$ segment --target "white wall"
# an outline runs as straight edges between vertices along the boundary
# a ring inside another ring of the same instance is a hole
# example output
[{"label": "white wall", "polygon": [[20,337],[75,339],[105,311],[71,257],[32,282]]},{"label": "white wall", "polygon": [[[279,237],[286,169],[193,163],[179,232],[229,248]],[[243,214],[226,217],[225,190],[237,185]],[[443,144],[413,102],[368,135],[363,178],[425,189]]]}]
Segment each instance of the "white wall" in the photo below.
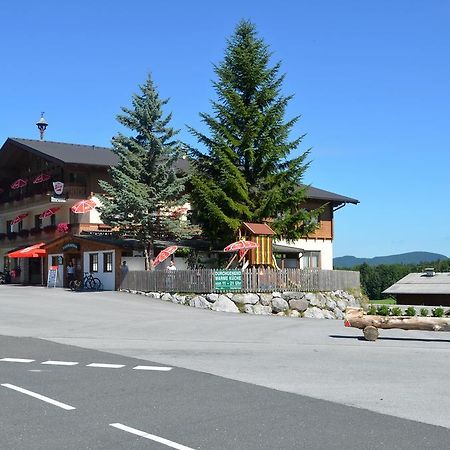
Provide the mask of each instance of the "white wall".
[{"label": "white wall", "polygon": [[145,270],[145,258],[143,257],[135,256],[132,256],[128,257],[122,257],[121,262],[121,266],[124,260],[126,262],[129,270],[132,271],[140,271]]},{"label": "white wall", "polygon": [[[93,272],[92,274],[95,278],[99,278],[103,285],[103,290],[115,290],[115,253],[112,249],[107,251],[101,251],[83,252],[83,261],[84,271],[87,272],[89,271],[89,255],[97,253],[98,255],[98,272]],[[103,272],[104,266],[103,262],[104,260],[104,253],[112,253],[112,272]]]},{"label": "white wall", "polygon": [[[333,244],[331,240],[319,239],[300,239],[295,241],[287,243],[286,241],[273,241],[278,244],[301,248],[307,251],[320,251],[320,269],[327,270],[333,270]],[[300,259],[300,267],[303,268],[302,259]]]},{"label": "white wall", "polygon": [[[83,218],[85,218],[87,223],[103,223],[103,222],[100,217],[100,214],[97,208],[95,208],[86,213],[86,218],[84,214],[83,213]],[[101,203],[98,197],[94,196],[90,199],[95,202],[97,206],[101,206]]]}]

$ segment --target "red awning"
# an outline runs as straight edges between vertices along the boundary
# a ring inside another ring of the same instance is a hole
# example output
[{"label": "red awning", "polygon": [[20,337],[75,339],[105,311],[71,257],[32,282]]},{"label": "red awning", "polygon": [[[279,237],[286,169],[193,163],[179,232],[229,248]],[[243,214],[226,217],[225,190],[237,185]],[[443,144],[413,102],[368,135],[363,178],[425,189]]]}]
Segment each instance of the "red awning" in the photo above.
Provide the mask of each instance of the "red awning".
[{"label": "red awning", "polygon": [[20,214],[11,221],[11,225],[14,225],[20,222],[26,217],[29,215],[27,214]]},{"label": "red awning", "polygon": [[53,207],[48,209],[42,213],[40,214],[39,218],[41,218],[41,219],[49,217],[55,214],[60,208],[58,207]]},{"label": "red awning", "polygon": [[46,243],[42,242],[40,243],[26,247],[22,249],[14,251],[6,255],[9,257],[12,258],[35,258],[40,257],[46,254],[46,250],[40,248]]}]

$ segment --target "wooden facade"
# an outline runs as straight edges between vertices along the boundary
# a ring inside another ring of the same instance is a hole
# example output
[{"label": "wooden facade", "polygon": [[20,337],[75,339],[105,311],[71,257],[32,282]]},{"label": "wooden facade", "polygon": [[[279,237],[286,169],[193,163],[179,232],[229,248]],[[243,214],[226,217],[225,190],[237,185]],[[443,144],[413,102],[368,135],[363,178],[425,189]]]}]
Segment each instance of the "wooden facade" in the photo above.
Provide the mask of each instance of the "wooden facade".
[{"label": "wooden facade", "polygon": [[[69,234],[51,241],[43,247],[47,251],[47,256],[52,255],[63,255],[63,272],[64,286],[67,286],[67,277],[66,268],[69,261],[73,262],[76,270],[76,278],[81,280],[86,272],[91,272],[90,267],[86,267],[86,261],[85,254],[91,252],[114,252],[114,265],[113,269],[114,279],[114,289],[116,290],[120,286],[121,268],[121,261],[122,255],[129,253],[124,247],[105,240],[96,240],[86,237],[76,236]],[[102,263],[101,257],[98,262],[98,272],[93,274],[101,279]],[[48,274],[49,258],[44,258],[44,274]]]},{"label": "wooden facade", "polygon": [[333,240],[333,208],[331,204],[323,202],[315,201],[309,201],[305,204],[305,208],[311,210],[323,207],[323,211],[319,217],[319,227],[312,233],[307,238],[314,239],[320,239]]}]

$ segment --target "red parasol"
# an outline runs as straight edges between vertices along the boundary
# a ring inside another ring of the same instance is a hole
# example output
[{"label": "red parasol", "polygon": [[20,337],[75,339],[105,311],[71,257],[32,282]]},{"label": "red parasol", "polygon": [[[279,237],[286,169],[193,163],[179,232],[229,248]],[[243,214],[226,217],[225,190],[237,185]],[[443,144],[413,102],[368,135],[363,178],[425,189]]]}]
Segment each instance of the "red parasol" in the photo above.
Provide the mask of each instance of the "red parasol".
[{"label": "red parasol", "polygon": [[18,178],[15,182],[10,185],[11,189],[16,189],[21,188],[27,185],[28,181],[25,179]]},{"label": "red parasol", "polygon": [[42,213],[40,214],[39,218],[41,219],[49,217],[55,214],[60,208],[58,207],[53,207],[48,209]]},{"label": "red parasol", "polygon": [[46,181],[50,179],[52,177],[48,174],[43,173],[39,175],[33,180],[33,184],[38,184]]},{"label": "red parasol", "polygon": [[46,250],[40,248],[46,243],[42,242],[41,243],[35,244],[16,251],[11,252],[7,256],[11,258],[35,258],[40,257],[46,254]]},{"label": "red parasol", "polygon": [[77,214],[82,214],[87,212],[95,208],[96,207],[96,203],[92,200],[81,200],[73,205],[71,208],[72,212],[76,213]]},{"label": "red parasol", "polygon": [[21,214],[19,215],[12,220],[11,225],[14,225],[20,222],[26,217],[29,215],[27,214]]},{"label": "red parasol", "polygon": [[169,246],[160,252],[156,258],[152,261],[153,267],[154,267],[165,260],[166,259],[178,249],[178,247],[176,246]]},{"label": "red parasol", "polygon": [[224,248],[224,252],[234,252],[242,250],[248,250],[258,248],[258,244],[255,242],[251,241],[239,240],[241,241],[234,242],[230,244],[226,247]]}]

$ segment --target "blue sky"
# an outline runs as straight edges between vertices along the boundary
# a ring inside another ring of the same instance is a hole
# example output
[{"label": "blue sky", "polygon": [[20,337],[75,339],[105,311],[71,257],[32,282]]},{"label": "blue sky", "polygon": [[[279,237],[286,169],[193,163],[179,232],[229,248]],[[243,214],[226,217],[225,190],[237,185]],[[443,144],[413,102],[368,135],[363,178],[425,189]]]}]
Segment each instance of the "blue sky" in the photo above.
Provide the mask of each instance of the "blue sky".
[{"label": "blue sky", "polygon": [[293,137],[307,132],[301,151],[312,146],[312,163],[304,181],[317,187],[359,199],[359,206],[347,205],[335,215],[335,256],[352,255],[369,257],[417,250],[437,252],[450,256],[450,209],[448,205],[450,156],[449,148],[450,92],[450,2],[446,0],[414,1],[280,1],[144,1],[35,1],[23,0],[19,2],[0,2],[0,55],[0,142],[11,136],[38,139],[35,123],[43,110],[48,123],[46,139],[107,146],[119,127],[114,118],[122,106],[129,105],[131,95],[151,72],[162,96],[171,98],[169,108],[174,114],[174,125],[181,129],[180,138],[193,145],[195,141],[185,130],[186,124],[202,129],[198,113],[210,111],[209,100],[214,97],[210,82],[214,77],[212,65],[222,59],[226,41],[241,18],[251,19],[274,53],[274,61],[281,60],[286,77],[283,92],[296,94],[288,109],[288,117],[301,114],[302,118],[295,127]]}]

